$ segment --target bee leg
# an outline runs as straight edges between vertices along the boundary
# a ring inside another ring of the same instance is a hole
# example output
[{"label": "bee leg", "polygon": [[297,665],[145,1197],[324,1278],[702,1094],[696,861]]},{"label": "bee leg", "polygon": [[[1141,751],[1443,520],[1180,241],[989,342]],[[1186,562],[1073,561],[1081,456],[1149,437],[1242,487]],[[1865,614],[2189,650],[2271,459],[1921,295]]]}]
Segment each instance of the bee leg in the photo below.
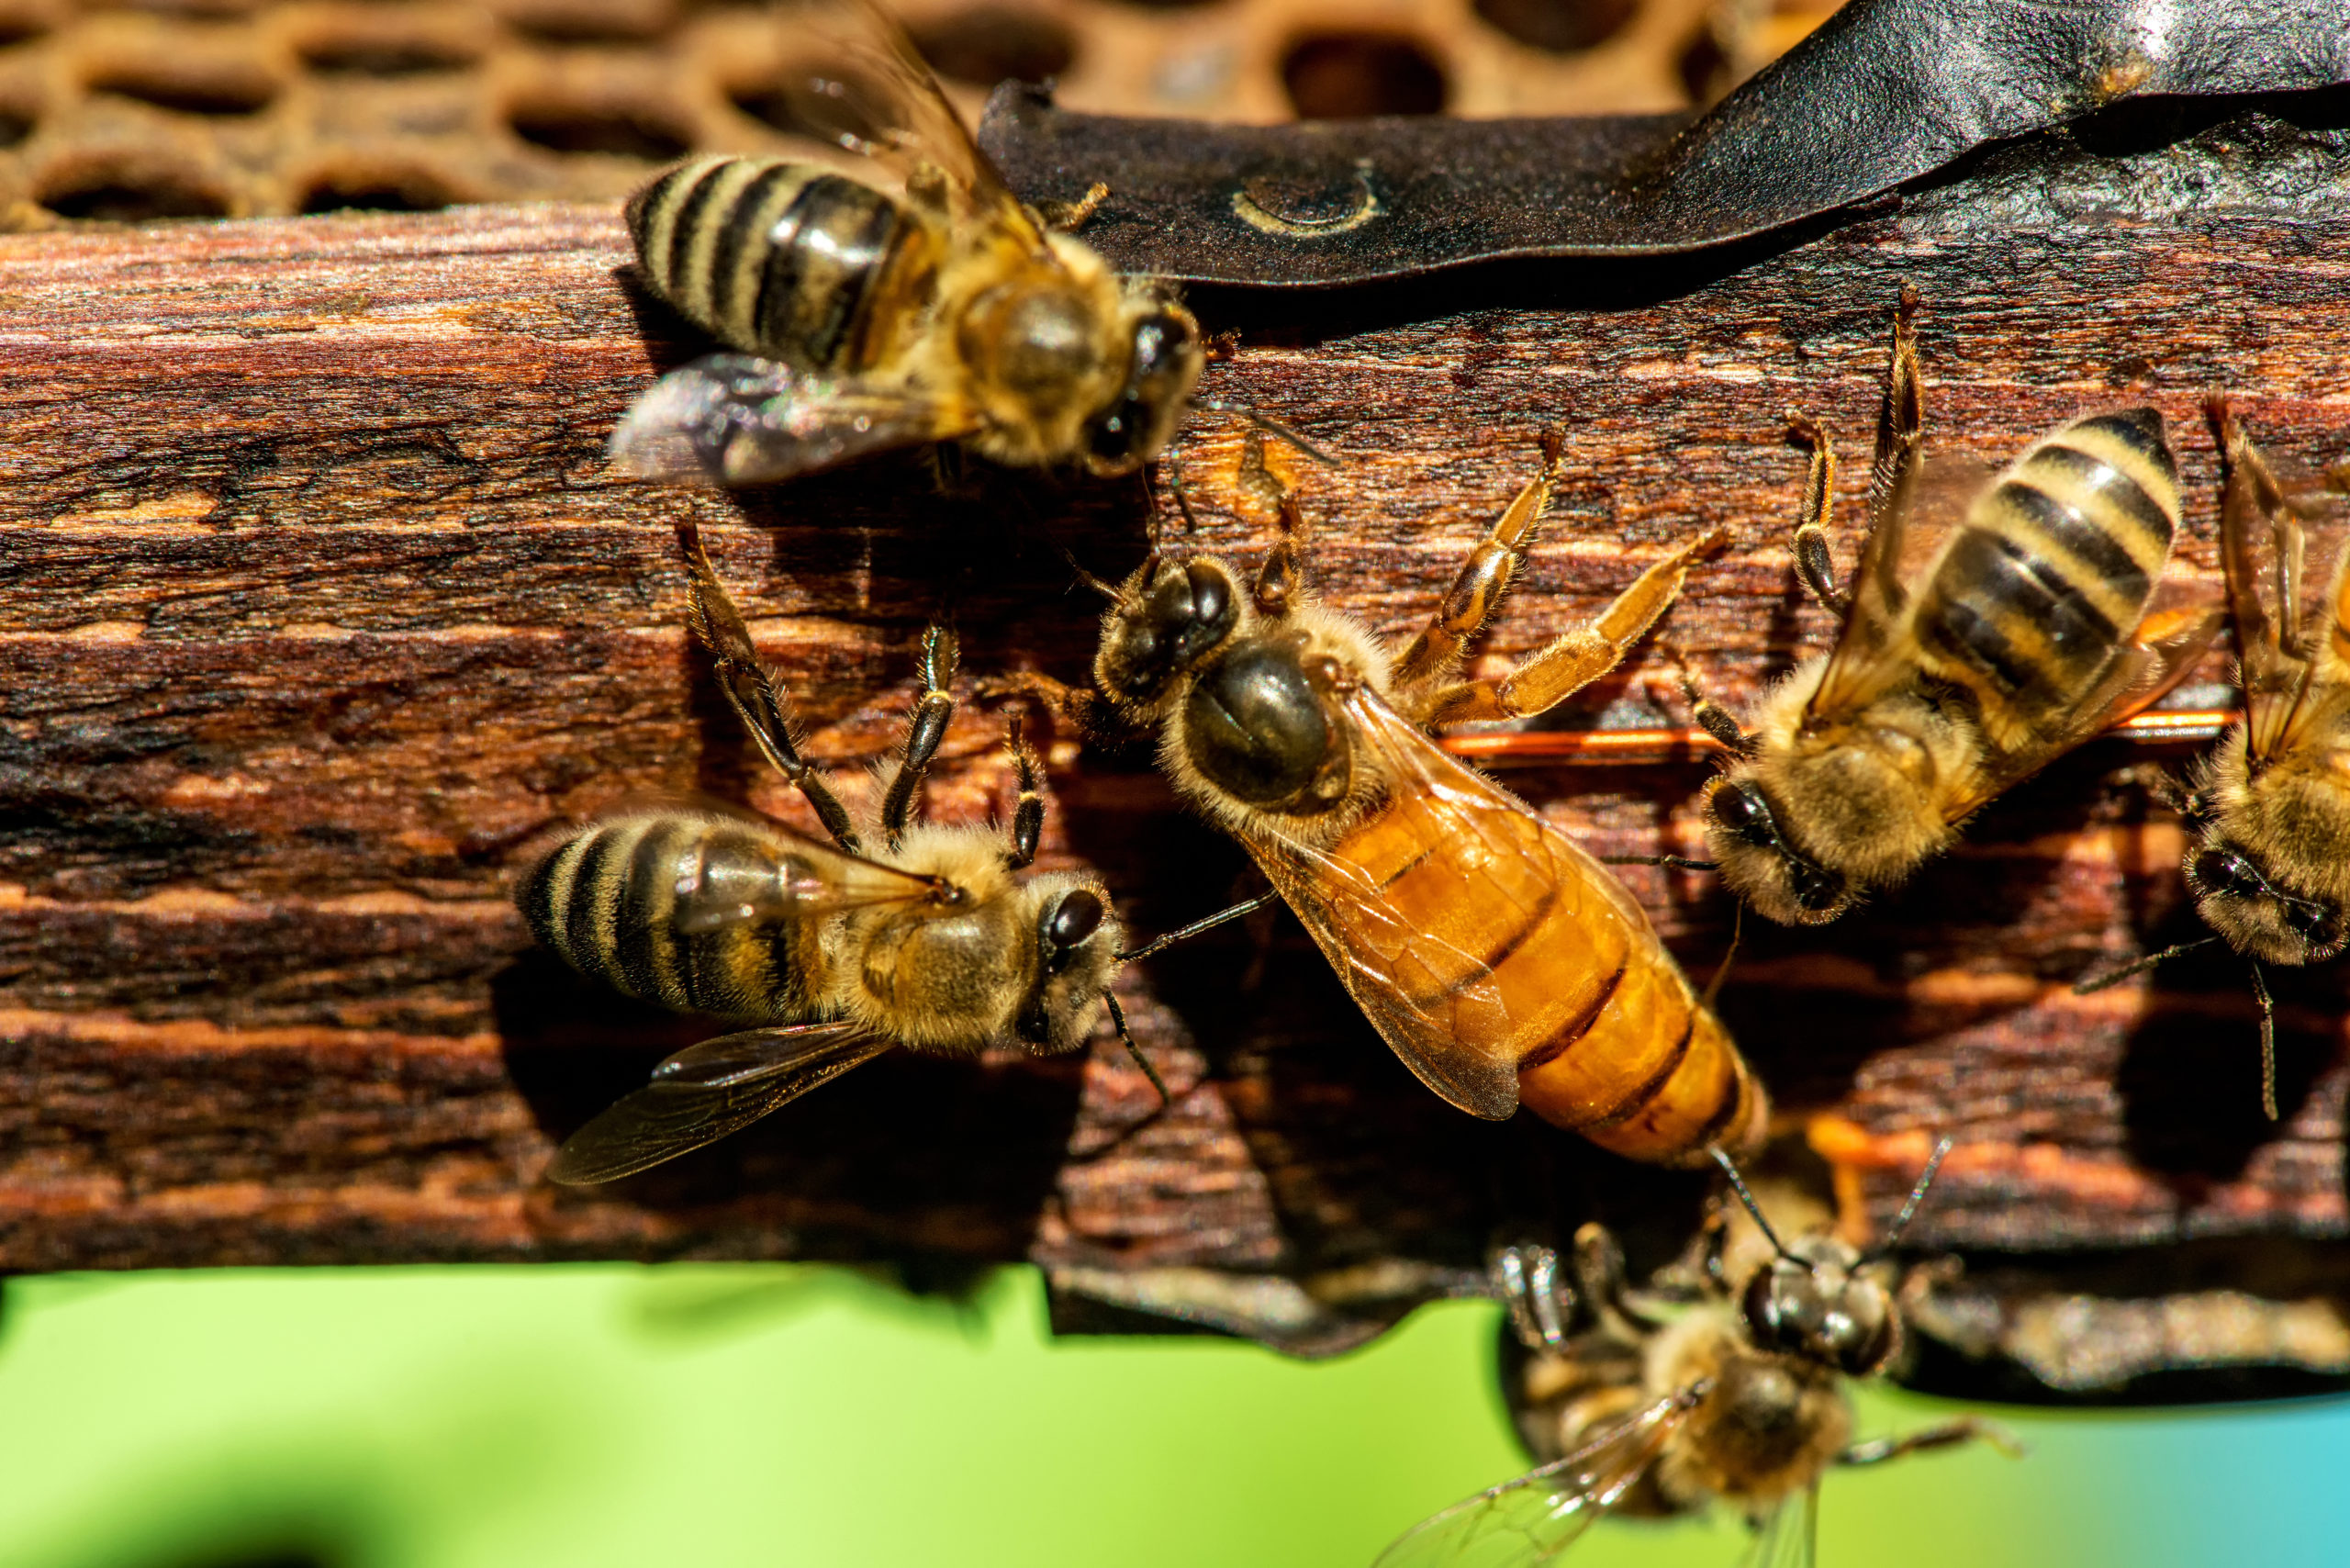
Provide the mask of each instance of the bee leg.
[{"label": "bee leg", "polygon": [[1815,600],[1840,619],[1850,610],[1851,596],[1835,587],[1835,572],[1825,530],[1832,514],[1835,464],[1832,438],[1819,424],[1796,410],[1789,410],[1786,415],[1791,433],[1810,448],[1810,464],[1799,519],[1792,543],[1797,576]]},{"label": "bee leg", "polygon": [[1894,316],[1892,345],[1886,394],[1874,452],[1869,496],[1869,519],[1872,529],[1883,526],[1890,515],[1905,507],[1917,474],[1924,427],[1922,391],[1914,323],[1919,299],[1914,286],[1904,283]]},{"label": "bee leg", "polygon": [[1464,644],[1483,627],[1509,588],[1563,475],[1561,433],[1554,429],[1543,433],[1544,466],[1522,489],[1463,563],[1431,619],[1396,662],[1392,678],[1398,690],[1420,686],[1454,668]]},{"label": "bee leg", "polygon": [[1915,1453],[1979,1440],[1986,1442],[2009,1458],[2021,1457],[2023,1447],[2006,1428],[1993,1422],[1976,1417],[1965,1417],[1891,1438],[1874,1439],[1852,1444],[1837,1456],[1836,1464],[1853,1468],[1880,1463]]},{"label": "bee leg", "polygon": [[737,714],[768,761],[801,792],[835,844],[854,853],[861,847],[847,813],[819,772],[797,753],[788,708],[771,673],[757,655],[744,621],[709,563],[696,525],[685,523],[678,528],[694,588],[688,619],[692,632],[709,651],[722,689]]},{"label": "bee leg", "polygon": [[921,666],[925,688],[914,709],[906,743],[886,791],[880,812],[880,823],[886,843],[894,850],[909,823],[920,784],[953,715],[955,705],[950,690],[958,660],[958,644],[953,630],[934,623],[924,631]]},{"label": "bee leg", "polygon": [[1084,225],[1110,193],[1109,185],[1096,180],[1079,199],[1073,202],[1046,202],[1038,204],[1035,210],[1046,228],[1055,231],[1066,233],[1073,232]]},{"label": "bee leg", "polygon": [[1530,1350],[1562,1349],[1578,1317],[1578,1298],[1572,1286],[1561,1276],[1561,1260],[1554,1249],[1537,1243],[1519,1243],[1498,1248],[1488,1260],[1488,1274],[1492,1290],[1504,1303],[1510,1323],[1520,1342]]},{"label": "bee leg", "polygon": [[1292,490],[1266,465],[1264,432],[1252,427],[1245,436],[1237,479],[1240,486],[1270,503],[1279,517],[1281,534],[1262,565],[1252,589],[1254,605],[1261,615],[1277,618],[1285,614],[1303,580],[1303,558],[1309,528]]},{"label": "bee leg", "polygon": [[1026,744],[1019,716],[1015,713],[1011,720],[1008,742],[1019,777],[1019,794],[1012,823],[1005,858],[1008,868],[1017,870],[1032,865],[1038,851],[1045,810],[1041,788],[1041,766],[1035,753]]},{"label": "bee leg", "polygon": [[1573,1244],[1573,1261],[1576,1282],[1586,1302],[1612,1313],[1640,1334],[1653,1331],[1662,1324],[1630,1302],[1624,1255],[1613,1234],[1603,1226],[1592,1221],[1578,1228]]},{"label": "bee leg", "polygon": [[1732,714],[1705,695],[1685,655],[1677,645],[1666,644],[1663,649],[1676,666],[1681,692],[1697,726],[1735,756],[1750,752],[1753,743]]},{"label": "bee leg", "polygon": [[1676,598],[1694,562],[1719,549],[1728,536],[1718,529],[1689,543],[1651,567],[1593,621],[1563,634],[1497,680],[1457,681],[1404,706],[1423,724],[1523,717],[1545,711],[1616,666]]}]

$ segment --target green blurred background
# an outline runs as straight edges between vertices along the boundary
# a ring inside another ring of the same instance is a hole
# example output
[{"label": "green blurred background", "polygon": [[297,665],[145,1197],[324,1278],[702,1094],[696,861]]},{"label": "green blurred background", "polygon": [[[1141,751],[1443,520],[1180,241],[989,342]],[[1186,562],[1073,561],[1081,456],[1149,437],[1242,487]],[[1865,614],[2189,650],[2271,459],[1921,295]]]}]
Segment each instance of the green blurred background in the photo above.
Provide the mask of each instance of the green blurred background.
[{"label": "green blurred background", "polygon": [[[1050,1339],[1035,1272],[1003,1270],[962,1301],[912,1297],[845,1270],[771,1265],[602,1266],[63,1275],[9,1281],[0,1364],[0,1562],[13,1568],[426,1568],[706,1564],[1360,1567],[1417,1517],[1523,1467],[1493,1379],[1496,1308],[1474,1302],[1427,1308],[1364,1352],[1312,1365],[1222,1338]],[[2350,1561],[2350,1404],[2316,1402],[2176,1415],[2013,1415],[2028,1459],[1970,1450],[1830,1478],[1822,1499],[1821,1561],[1833,1565],[2328,1564]],[[1576,1549],[1576,1564],[1730,1565],[1744,1532],[1722,1519],[1707,1525],[1609,1524]],[[1953,1408],[1918,1396],[1874,1392],[1862,1405],[1864,1433],[1927,1422]]]}]

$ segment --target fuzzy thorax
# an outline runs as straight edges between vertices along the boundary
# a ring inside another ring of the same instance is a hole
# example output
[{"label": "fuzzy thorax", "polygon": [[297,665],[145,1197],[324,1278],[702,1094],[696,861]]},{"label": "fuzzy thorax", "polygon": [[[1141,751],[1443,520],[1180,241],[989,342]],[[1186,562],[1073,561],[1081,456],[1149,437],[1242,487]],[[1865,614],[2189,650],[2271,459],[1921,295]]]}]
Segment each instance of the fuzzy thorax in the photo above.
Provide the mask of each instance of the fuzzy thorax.
[{"label": "fuzzy thorax", "polygon": [[[1954,841],[1953,806],[1974,793],[1983,741],[1966,720],[1907,690],[1881,697],[1841,722],[1809,722],[1808,706],[1827,666],[1823,656],[1800,666],[1765,695],[1757,716],[1753,753],[1728,768],[1714,789],[1758,790],[1777,837],[1733,831],[1718,801],[1708,812],[1708,847],[1728,886],[1767,917],[1784,924],[1817,924],[1834,919],[1867,892],[1901,883],[1921,862]],[[1832,895],[1798,896],[1807,863],[1835,884]]]},{"label": "fuzzy thorax", "polygon": [[2251,768],[2246,727],[2240,721],[2195,772],[2196,795],[2209,803],[2212,816],[2187,854],[2186,869],[2202,918],[2233,947],[2265,962],[2294,967],[2330,958],[2344,946],[2344,909],[2350,904],[2350,771],[2343,767],[2350,753],[2333,745],[2294,747],[2255,774]]},{"label": "fuzzy thorax", "polygon": [[978,827],[916,825],[886,859],[907,870],[945,879],[964,892],[956,907],[890,905],[849,913],[834,936],[830,1010],[855,1018],[912,1049],[963,1054],[1000,1042],[1017,1042],[1043,1055],[1075,1049],[1089,1036],[1102,1012],[1101,995],[1114,970],[1121,929],[1107,916],[1056,975],[1044,971],[1041,924],[1065,895],[1077,889],[1090,890],[1107,908],[1107,894],[1090,879],[1057,873],[1017,879],[1004,864],[1002,834]]},{"label": "fuzzy thorax", "polygon": [[1660,1458],[1656,1477],[1661,1493],[1684,1507],[1718,1495],[1757,1518],[1813,1484],[1850,1440],[1852,1415],[1838,1372],[1797,1356],[1760,1353],[1745,1343],[1728,1304],[1711,1304],[1686,1314],[1650,1340],[1646,1383],[1651,1390],[1686,1387],[1704,1378],[1709,1389]]}]

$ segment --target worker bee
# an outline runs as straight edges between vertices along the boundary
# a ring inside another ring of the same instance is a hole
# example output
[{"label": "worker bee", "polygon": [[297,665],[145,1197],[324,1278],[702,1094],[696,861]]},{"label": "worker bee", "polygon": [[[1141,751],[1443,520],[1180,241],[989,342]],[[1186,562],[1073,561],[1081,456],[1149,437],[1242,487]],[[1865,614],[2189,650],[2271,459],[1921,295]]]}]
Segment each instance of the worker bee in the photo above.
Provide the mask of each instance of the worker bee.
[{"label": "worker bee", "polygon": [[[1529,1428],[1537,1450],[1556,1450],[1548,1463],[1432,1516],[1391,1544],[1374,1568],[1517,1568],[1552,1561],[1605,1514],[1666,1516],[1698,1510],[1718,1498],[1740,1509],[1762,1534],[1751,1562],[1811,1564],[1818,1482],[1830,1465],[1865,1465],[1982,1438],[2012,1452],[2012,1440],[1989,1423],[1965,1417],[1897,1438],[1854,1442],[1848,1382],[1884,1370],[1902,1348],[1903,1316],[1883,1261],[1917,1211],[1948,1144],[1944,1141],[1879,1247],[1863,1253],[1822,1230],[1783,1245],[1727,1156],[1718,1155],[1762,1244],[1750,1263],[1737,1259],[1720,1212],[1709,1222],[1698,1267],[1677,1266],[1637,1297],[1627,1287],[1621,1251],[1603,1226],[1585,1225],[1574,1242],[1579,1332],[1541,1346],[1528,1367],[1529,1388],[1546,1418]],[[1524,1323],[1541,1305],[1513,1301],[1513,1316]]]},{"label": "worker bee", "polygon": [[1541,713],[1610,669],[1673,601],[1693,563],[1719,543],[1709,534],[1659,560],[1592,622],[1567,632],[1501,679],[1458,679],[1460,653],[1504,597],[1564,470],[1558,437],[1545,437],[1546,463],[1468,557],[1427,626],[1398,654],[1346,616],[1316,603],[1301,581],[1305,524],[1292,494],[1264,472],[1260,436],[1250,433],[1245,462],[1277,498],[1284,532],[1248,589],[1221,559],[1150,557],[1111,595],[1094,668],[1102,722],[1158,732],[1161,761],[1177,790],[1236,835],[1311,934],[1370,1020],[1413,1071],[1455,1106],[1494,1119],[1526,1106],[1619,1154],[1665,1163],[1698,1162],[1716,1142],[1743,1148],[1760,1136],[1768,1111],[1764,1092],[1618,879],[1519,800],[1437,747],[1426,725]]},{"label": "worker bee", "polygon": [[1198,380],[1204,359],[1196,321],[1161,284],[1116,278],[1097,253],[1071,235],[1107,187],[1046,219],[1005,186],[902,33],[866,0],[822,0],[791,13],[796,39],[831,46],[823,65],[797,87],[808,119],[856,157],[703,156],[664,173],[629,202],[625,215],[645,279],[672,307],[740,353],[713,354],[666,375],[629,409],[610,442],[613,464],[636,476],[744,485],[789,478],[888,447],[957,439],[996,462],[1035,466],[1075,461],[1099,476],[1131,472],[1165,445]]},{"label": "worker bee", "polygon": [[2209,405],[2227,465],[2221,511],[2222,559],[2245,710],[2181,789],[2167,778],[2161,785],[2194,834],[2185,858],[2185,876],[2202,918],[2219,935],[2164,950],[2076,987],[2082,991],[2104,989],[2179,952],[2221,939],[2248,959],[2259,1010],[2264,1108],[2276,1120],[2274,1011],[2260,965],[2300,966],[2328,960],[2344,951],[2350,891],[2350,584],[2341,510],[2309,495],[2288,495],[2225,402],[2216,396]]},{"label": "worker bee", "polygon": [[1107,893],[1094,879],[1056,872],[1020,878],[1035,858],[1044,819],[1037,758],[1014,732],[1012,742],[1021,794],[1008,832],[914,822],[918,787],[951,718],[957,647],[952,634],[934,627],[923,644],[923,693],[874,822],[861,833],[822,776],[799,755],[782,693],[754,651],[746,626],[689,532],[694,631],[710,650],[729,700],[763,753],[808,800],[832,841],[826,845],[767,818],[680,808],[631,812],[592,824],[547,855],[520,888],[518,903],[536,936],[577,969],[632,997],[758,1025],[697,1044],[659,1063],[650,1083],[603,1112],[563,1144],[547,1173],[561,1183],[591,1183],[622,1177],[721,1138],[897,1045],[929,1054],[968,1055],[1002,1039],[1039,1056],[1081,1047],[1103,1011],[1161,1094],[1166,1091],[1133,1041],[1109,983],[1123,958]]},{"label": "worker bee", "polygon": [[2203,651],[2218,624],[2211,608],[2156,602],[2180,514],[2176,469],[2158,411],[2143,408],[2087,416],[2045,435],[1975,497],[1959,526],[1939,536],[1910,528],[1922,460],[1923,410],[1913,323],[1915,295],[1906,288],[1895,318],[1892,364],[1871,489],[1871,529],[1850,596],[1836,589],[1825,536],[1835,470],[1828,434],[1798,415],[1794,427],[1812,446],[1808,485],[1794,544],[1798,574],[1815,599],[1844,620],[1834,651],[1802,664],[1764,696],[1751,731],[1689,689],[1698,720],[1733,756],[1707,799],[1707,845],[1726,883],[1757,911],[1782,924],[1826,924],[1869,893],[1895,886],[1954,841],[1959,824],[2001,791],[2163,693]]}]

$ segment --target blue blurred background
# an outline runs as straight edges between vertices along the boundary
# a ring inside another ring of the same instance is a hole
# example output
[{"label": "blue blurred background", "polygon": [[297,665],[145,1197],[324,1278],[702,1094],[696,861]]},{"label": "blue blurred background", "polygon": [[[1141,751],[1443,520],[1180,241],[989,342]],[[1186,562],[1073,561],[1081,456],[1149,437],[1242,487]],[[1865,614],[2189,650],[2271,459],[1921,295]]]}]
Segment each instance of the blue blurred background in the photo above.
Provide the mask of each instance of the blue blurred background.
[{"label": "blue blurred background", "polygon": [[[1416,1518],[1524,1467],[1492,1378],[1496,1308],[1465,1302],[1426,1309],[1364,1352],[1314,1365],[1223,1339],[1050,1339],[1035,1273],[1003,1270],[964,1302],[916,1297],[836,1268],[734,1264],[248,1271],[62,1276],[9,1281],[0,1368],[0,1562],[17,1568],[388,1568],[730,1564],[1360,1568]],[[2350,1404],[2329,1401],[2164,1415],[2003,1415],[2031,1447],[2021,1462],[1976,1449],[1830,1477],[1822,1501],[1821,1561],[1835,1565],[2332,1564],[2350,1560]],[[1578,1565],[1732,1564],[1744,1531],[1725,1518],[1709,1524],[1609,1523],[1576,1548]],[[1928,1422],[1953,1406],[1883,1391],[1863,1398],[1863,1433]]]}]

